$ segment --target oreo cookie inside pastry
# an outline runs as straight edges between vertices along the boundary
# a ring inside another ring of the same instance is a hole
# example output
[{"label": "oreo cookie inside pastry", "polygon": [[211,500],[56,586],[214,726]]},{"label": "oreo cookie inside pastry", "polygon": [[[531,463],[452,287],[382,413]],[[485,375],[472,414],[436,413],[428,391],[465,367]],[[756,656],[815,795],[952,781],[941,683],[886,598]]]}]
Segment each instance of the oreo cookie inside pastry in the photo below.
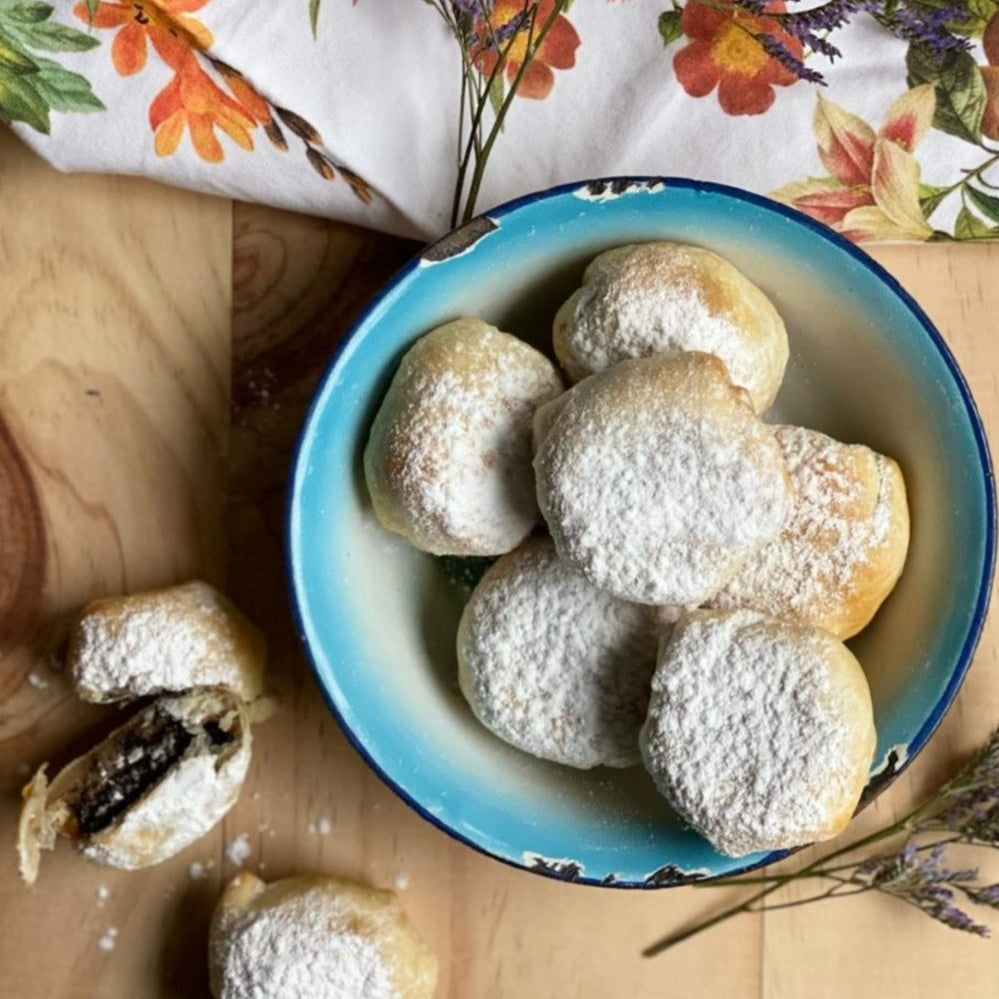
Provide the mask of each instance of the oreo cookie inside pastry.
[{"label": "oreo cookie inside pastry", "polygon": [[20,870],[26,882],[32,883],[37,875],[40,850],[52,848],[58,835],[69,838],[90,861],[127,870],[150,866],[167,859],[201,837],[224,816],[237,798],[250,761],[251,733],[245,707],[237,697],[224,688],[201,688],[183,695],[162,697],[150,703],[85,755],[69,763],[49,784],[44,764],[24,790],[19,835]]}]

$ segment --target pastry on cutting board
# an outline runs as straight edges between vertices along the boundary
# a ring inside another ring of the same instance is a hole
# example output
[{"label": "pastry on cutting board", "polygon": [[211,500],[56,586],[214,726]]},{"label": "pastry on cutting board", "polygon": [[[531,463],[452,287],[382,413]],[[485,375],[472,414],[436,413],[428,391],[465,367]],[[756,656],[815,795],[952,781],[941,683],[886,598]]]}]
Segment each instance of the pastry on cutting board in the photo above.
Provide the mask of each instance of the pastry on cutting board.
[{"label": "pastry on cutting board", "polygon": [[52,849],[58,836],[68,838],[87,859],[106,866],[130,870],[158,864],[199,839],[227,813],[237,799],[250,762],[252,741],[247,708],[237,696],[223,688],[200,688],[185,694],[160,697],[138,712],[87,753],[68,764],[49,783],[44,764],[24,790],[18,842],[21,876],[30,884],[37,877],[41,849]]},{"label": "pastry on cutting board", "polygon": [[225,686],[248,703],[262,694],[267,647],[262,633],[219,591],[205,582],[193,581],[184,584],[98,600],[84,607],[71,629],[66,664],[76,693],[87,702],[108,703],[168,692],[181,692],[197,686]]},{"label": "pastry on cutting board", "polygon": [[216,999],[432,999],[437,979],[437,959],[411,926],[394,894],[323,875],[304,875],[268,883],[246,872],[228,884],[212,918],[209,945],[210,985]]}]

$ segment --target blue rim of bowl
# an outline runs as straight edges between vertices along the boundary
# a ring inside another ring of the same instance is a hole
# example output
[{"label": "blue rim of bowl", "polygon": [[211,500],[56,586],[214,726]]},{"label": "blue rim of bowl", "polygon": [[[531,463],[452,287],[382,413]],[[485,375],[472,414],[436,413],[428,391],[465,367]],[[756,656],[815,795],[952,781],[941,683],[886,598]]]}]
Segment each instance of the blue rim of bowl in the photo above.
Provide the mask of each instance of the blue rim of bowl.
[{"label": "blue rim of bowl", "polygon": [[[936,731],[952,704],[968,673],[981,635],[991,595],[996,558],[996,497],[993,465],[981,417],[966,380],[945,340],[917,302],[886,269],[858,247],[825,225],[779,202],[730,185],[677,177],[631,176],[598,178],[567,183],[504,202],[424,246],[395,273],[365,307],[339,343],[318,384],[297,441],[286,509],[287,568],[291,580],[292,608],[296,630],[325,703],[351,745],[375,774],[417,814],[465,846],[516,869],[566,883],[608,888],[649,890],[682,886],[685,882],[604,881],[579,875],[569,878],[549,870],[532,866],[487,849],[461,833],[423,807],[377,763],[347,723],[321,677],[308,635],[299,580],[294,527],[294,511],[304,469],[302,453],[318,413],[318,402],[343,353],[388,293],[405,277],[418,268],[429,250],[483,221],[500,218],[533,203],[598,186],[616,192],[659,184],[666,188],[685,188],[745,202],[787,219],[840,248],[883,283],[907,306],[939,353],[958,388],[973,431],[987,496],[985,561],[972,620],[951,679],[919,731],[907,744],[906,758],[860,807],[864,807],[887,789],[909,766]],[[702,880],[729,879],[775,864],[795,851],[773,851],[758,861]]]}]

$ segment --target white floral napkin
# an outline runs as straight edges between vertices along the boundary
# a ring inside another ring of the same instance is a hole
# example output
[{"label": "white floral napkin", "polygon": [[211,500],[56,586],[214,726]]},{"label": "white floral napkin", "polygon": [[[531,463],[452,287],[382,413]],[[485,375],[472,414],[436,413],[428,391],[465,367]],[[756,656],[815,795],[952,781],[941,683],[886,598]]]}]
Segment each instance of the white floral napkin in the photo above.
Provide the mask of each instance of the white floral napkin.
[{"label": "white floral napkin", "polygon": [[[733,12],[731,0],[576,0],[554,23],[523,80],[490,161],[478,203],[480,209],[556,183],[612,175],[683,175],[723,182],[781,198],[857,240],[990,239],[999,234],[999,19],[995,0],[967,0],[957,29],[972,46],[931,60],[926,47],[898,40],[861,12],[836,37],[844,58],[823,68],[827,87],[800,78],[756,39],[783,37],[796,57],[803,51],[769,16],[785,11],[783,2],[758,3],[759,15]],[[79,3],[0,0],[0,117],[59,169],[141,174],[174,184],[313,213],[428,239],[449,229],[457,158],[462,68],[459,49],[432,3],[420,0],[85,0]],[[525,0],[487,0],[495,21],[507,25]],[[512,30],[505,86],[517,72],[526,42]],[[475,53],[474,73],[489,74],[497,56],[487,48]],[[554,1],[541,0],[542,19]]]}]

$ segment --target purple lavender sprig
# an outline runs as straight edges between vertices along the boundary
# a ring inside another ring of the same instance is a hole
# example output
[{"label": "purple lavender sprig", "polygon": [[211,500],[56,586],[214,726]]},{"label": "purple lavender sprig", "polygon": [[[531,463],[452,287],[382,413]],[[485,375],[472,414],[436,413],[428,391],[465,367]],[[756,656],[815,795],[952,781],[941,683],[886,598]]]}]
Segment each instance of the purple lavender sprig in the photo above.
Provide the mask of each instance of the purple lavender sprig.
[{"label": "purple lavender sprig", "polygon": [[780,40],[770,34],[762,34],[756,37],[767,54],[776,59],[791,73],[803,80],[825,86],[826,83],[821,73],[809,67],[799,58]]},{"label": "purple lavender sprig", "polygon": [[[740,903],[653,944],[642,953],[652,957],[736,915],[764,911],[768,898],[792,882],[814,880],[825,886],[815,894],[773,906],[778,909],[847,896],[876,892],[911,906],[945,926],[981,937],[989,936],[989,928],[969,915],[958,903],[963,898],[979,906],[999,911],[999,884],[980,884],[978,867],[949,866],[947,849],[954,844],[999,850],[999,728],[971,761],[929,798],[899,820],[788,873],[694,882],[697,888],[757,885],[758,889]],[[904,837],[901,847],[843,863],[841,857],[854,856],[874,844]]]},{"label": "purple lavender sprig", "polygon": [[972,885],[978,878],[978,868],[950,869],[946,867],[946,847],[939,843],[932,846],[929,852],[924,852],[910,840],[898,853],[872,857],[858,865],[848,880],[869,889],[875,889],[908,903],[926,914],[950,927],[985,937],[989,937],[989,928],[975,921],[955,903],[955,886],[968,893],[976,890]]},{"label": "purple lavender sprig", "polygon": [[[811,53],[822,56],[832,62],[841,57],[842,52],[829,37],[845,27],[858,15],[869,14],[894,35],[912,44],[922,46],[937,60],[942,60],[948,53],[970,49],[970,41],[956,33],[953,28],[967,20],[967,9],[958,2],[944,8],[926,0],[831,0],[806,10],[768,11],[768,0],[734,0],[734,9],[755,17],[769,17]],[[758,38],[765,51],[798,77],[812,83],[825,84],[823,74],[795,55],[785,43],[771,35],[761,34]]]},{"label": "purple lavender sprig", "polygon": [[499,51],[503,45],[529,25],[532,14],[531,5],[525,4],[524,9],[501,25],[493,25],[494,0],[450,0],[456,21],[461,27],[470,45],[485,50]]}]

